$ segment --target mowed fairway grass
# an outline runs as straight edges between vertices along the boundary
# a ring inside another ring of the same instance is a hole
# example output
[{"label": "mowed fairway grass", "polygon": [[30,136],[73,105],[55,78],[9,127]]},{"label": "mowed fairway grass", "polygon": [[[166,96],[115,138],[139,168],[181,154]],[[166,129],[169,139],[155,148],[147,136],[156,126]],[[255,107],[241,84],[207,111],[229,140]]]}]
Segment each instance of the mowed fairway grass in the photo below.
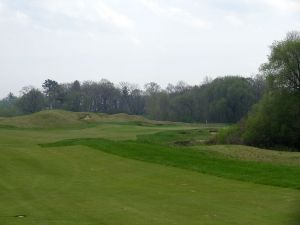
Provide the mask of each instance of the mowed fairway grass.
[{"label": "mowed fairway grass", "polygon": [[202,141],[219,126],[214,125],[208,126],[154,122],[138,117],[124,115],[109,116],[92,114],[78,114],[60,111],[55,111],[9,119],[0,119],[0,225],[171,225],[236,225],[259,225],[300,224],[300,175],[300,153],[277,152],[240,146],[205,146]]}]

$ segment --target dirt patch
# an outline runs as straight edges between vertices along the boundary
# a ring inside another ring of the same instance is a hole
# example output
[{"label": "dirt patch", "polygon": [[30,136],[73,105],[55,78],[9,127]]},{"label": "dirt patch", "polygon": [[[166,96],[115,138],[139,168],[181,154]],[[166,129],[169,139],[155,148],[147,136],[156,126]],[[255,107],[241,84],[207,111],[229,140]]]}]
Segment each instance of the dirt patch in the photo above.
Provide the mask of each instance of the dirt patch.
[{"label": "dirt patch", "polygon": [[88,115],[87,115],[81,120],[86,120],[84,121],[89,120],[92,118]]}]

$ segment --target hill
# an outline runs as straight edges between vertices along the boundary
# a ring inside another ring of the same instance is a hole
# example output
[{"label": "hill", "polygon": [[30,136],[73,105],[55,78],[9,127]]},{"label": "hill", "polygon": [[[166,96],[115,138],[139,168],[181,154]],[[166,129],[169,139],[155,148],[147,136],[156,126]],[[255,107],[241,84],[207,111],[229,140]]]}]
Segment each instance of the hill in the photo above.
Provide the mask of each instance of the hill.
[{"label": "hill", "polygon": [[124,113],[110,115],[101,113],[79,112],[73,112],[61,110],[47,110],[23,116],[9,117],[0,117],[0,126],[10,128],[67,128],[85,126],[97,123],[134,123],[137,125],[158,125],[171,124],[168,122],[160,122],[147,119],[141,116],[124,114]]}]

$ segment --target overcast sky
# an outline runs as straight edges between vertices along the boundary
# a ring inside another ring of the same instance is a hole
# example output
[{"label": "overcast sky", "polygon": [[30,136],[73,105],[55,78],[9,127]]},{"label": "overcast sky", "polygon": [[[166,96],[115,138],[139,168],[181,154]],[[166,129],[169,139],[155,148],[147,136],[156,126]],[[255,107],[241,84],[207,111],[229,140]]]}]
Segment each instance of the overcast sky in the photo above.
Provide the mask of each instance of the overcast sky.
[{"label": "overcast sky", "polygon": [[183,80],[191,84],[200,84],[206,75],[213,77],[238,74],[244,76],[250,76],[256,73],[260,64],[266,61],[270,46],[273,41],[282,39],[289,30],[300,30],[300,0],[124,0],[0,0],[0,97],[5,97],[10,90],[16,94],[23,86],[32,85],[39,88],[43,81],[48,78],[61,82],[70,82],[76,80],[98,80],[105,78],[117,83],[121,81],[126,81],[142,85],[147,82],[154,81],[164,86],[168,83],[175,83],[179,80]]}]

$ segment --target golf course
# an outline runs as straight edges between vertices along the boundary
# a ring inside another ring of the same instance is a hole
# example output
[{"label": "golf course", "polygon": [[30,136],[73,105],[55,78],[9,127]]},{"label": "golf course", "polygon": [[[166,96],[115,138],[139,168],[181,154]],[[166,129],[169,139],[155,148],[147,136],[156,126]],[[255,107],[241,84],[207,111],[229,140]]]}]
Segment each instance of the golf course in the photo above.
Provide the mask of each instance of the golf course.
[{"label": "golf course", "polygon": [[195,124],[153,121],[140,116],[132,116],[125,114],[78,113],[59,110],[48,110],[24,116],[0,118],[0,225],[187,225],[272,225],[299,224],[300,214],[300,152],[274,151],[239,145],[211,145],[206,142],[221,129],[226,129],[226,124]]},{"label": "golf course", "polygon": [[300,225],[300,0],[216,0],[212,1],[108,0],[0,0],[0,225]]}]

